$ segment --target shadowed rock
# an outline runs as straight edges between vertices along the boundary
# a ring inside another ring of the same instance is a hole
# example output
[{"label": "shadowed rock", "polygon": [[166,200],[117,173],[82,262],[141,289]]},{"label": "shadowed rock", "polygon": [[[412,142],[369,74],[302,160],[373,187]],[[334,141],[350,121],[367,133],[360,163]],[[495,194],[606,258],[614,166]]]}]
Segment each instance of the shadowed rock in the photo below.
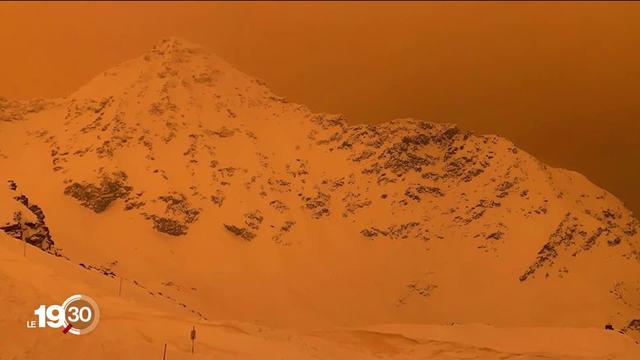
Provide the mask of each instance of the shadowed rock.
[{"label": "shadowed rock", "polygon": [[571,213],[567,213],[554,232],[549,238],[549,240],[538,253],[536,260],[519,279],[521,281],[525,281],[539,269],[551,262],[558,256],[558,250],[562,247],[567,247],[575,243],[575,237],[578,231],[579,223],[578,225],[577,220]]},{"label": "shadowed rock", "polygon": [[259,230],[259,228],[264,219],[264,218],[260,210],[255,210],[255,211],[247,213],[244,215],[245,219],[245,224],[249,227],[254,230]]},{"label": "shadowed rock", "polygon": [[22,211],[15,212],[11,221],[0,227],[0,229],[13,238],[23,241],[44,251],[50,252],[54,254],[58,254],[57,250],[53,247],[54,243],[48,227],[45,222],[45,216],[43,211],[38,205],[30,203],[29,199],[24,195],[20,195],[13,198],[20,203],[36,217],[36,221],[28,221]]},{"label": "shadowed rock", "polygon": [[329,216],[330,212],[329,207],[330,195],[320,192],[319,191],[315,197],[306,197],[303,199],[305,202],[304,207],[312,212],[312,218],[318,219],[322,217]]},{"label": "shadowed rock", "polygon": [[66,187],[64,191],[65,195],[71,196],[77,200],[84,206],[98,213],[105,211],[114,200],[121,198],[126,198],[133,188],[126,184],[127,175],[121,171],[115,172],[110,175],[102,174],[100,184],[85,183],[87,182],[80,183],[76,182]]},{"label": "shadowed rock", "polygon": [[256,235],[245,228],[241,228],[234,225],[226,224],[224,224],[224,227],[230,232],[244,240],[249,241],[253,240],[254,239]]},{"label": "shadowed rock", "polygon": [[189,224],[193,223],[197,220],[201,210],[195,208],[191,208],[189,202],[184,194],[174,193],[168,195],[160,196],[159,199],[167,204],[166,206],[165,213],[174,217],[178,217],[182,219],[184,223]]},{"label": "shadowed rock", "polygon": [[160,232],[168,234],[168,235],[177,236],[185,235],[189,227],[176,220],[168,218],[156,216],[157,215],[149,215],[148,219],[152,220],[154,224],[154,229]]}]

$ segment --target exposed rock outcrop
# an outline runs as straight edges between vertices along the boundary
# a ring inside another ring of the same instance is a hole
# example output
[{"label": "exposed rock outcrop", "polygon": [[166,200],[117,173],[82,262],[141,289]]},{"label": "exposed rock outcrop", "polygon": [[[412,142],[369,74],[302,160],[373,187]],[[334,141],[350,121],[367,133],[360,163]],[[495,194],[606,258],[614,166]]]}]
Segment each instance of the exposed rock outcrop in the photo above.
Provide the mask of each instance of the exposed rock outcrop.
[{"label": "exposed rock outcrop", "polygon": [[[45,215],[41,207],[31,202],[26,195],[22,194],[14,197],[14,200],[20,203],[24,208],[15,212],[11,220],[0,226],[0,229],[10,236],[14,238],[25,242],[40,249],[54,254],[58,254],[59,250],[54,248],[54,241],[51,235],[45,220]],[[15,191],[17,185],[12,180],[9,184],[9,188]]]},{"label": "exposed rock outcrop", "polygon": [[165,208],[163,214],[153,214],[143,213],[146,219],[151,220],[154,225],[154,230],[174,236],[179,236],[187,234],[189,225],[197,221],[201,210],[196,208],[191,207],[190,203],[185,195],[180,193],[169,193],[171,194],[161,196],[156,200],[165,204]]},{"label": "exposed rock outcrop", "polygon": [[227,230],[238,237],[244,240],[249,241],[253,240],[256,236],[256,234],[243,227],[238,227],[234,225],[228,224],[223,224],[226,230]]},{"label": "exposed rock outcrop", "polygon": [[575,243],[575,239],[576,235],[579,230],[579,224],[576,219],[571,213],[567,213],[554,232],[550,235],[549,240],[538,253],[536,260],[523,275],[520,276],[520,281],[525,281],[535,273],[539,269],[551,262],[556,258],[561,247],[568,247]]},{"label": "exposed rock outcrop", "polygon": [[123,199],[127,197],[133,188],[126,183],[127,175],[121,171],[110,174],[103,173],[100,177],[100,182],[96,184],[84,182],[81,183],[75,182],[65,188],[64,193],[69,196],[79,201],[81,205],[90,209],[97,213],[101,213],[107,209],[111,203],[118,199]]},{"label": "exposed rock outcrop", "polygon": [[170,218],[155,216],[157,215],[148,215],[147,218],[153,221],[153,225],[154,229],[162,233],[174,236],[179,236],[187,234],[188,226],[176,220]]}]

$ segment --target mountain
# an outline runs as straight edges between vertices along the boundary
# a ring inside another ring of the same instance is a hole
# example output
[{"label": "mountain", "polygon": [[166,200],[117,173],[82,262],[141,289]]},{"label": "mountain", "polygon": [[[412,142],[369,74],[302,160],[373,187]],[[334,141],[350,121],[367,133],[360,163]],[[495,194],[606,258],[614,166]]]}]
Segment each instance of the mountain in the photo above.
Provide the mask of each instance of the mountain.
[{"label": "mountain", "polygon": [[[455,323],[461,332],[439,339],[467,343],[484,331],[504,340],[514,336],[472,326],[536,329],[544,326],[546,335],[563,328],[576,329],[576,338],[640,338],[640,224],[618,199],[577,173],[547,166],[502,137],[473,134],[454,125],[403,118],[376,125],[349,125],[341,115],[318,114],[272,93],[263,81],[247,76],[197,45],[173,38],[162,41],[142,56],[113,67],[65,98],[29,101],[0,100],[0,173],[8,185],[0,190],[0,227],[10,248],[21,238],[31,245],[21,266],[28,272],[67,268],[70,284],[81,283],[112,308],[116,318],[127,317],[129,307],[137,306],[134,318],[151,317],[150,323],[163,323],[155,312],[168,312],[174,323],[229,321],[301,331],[346,327],[360,330],[322,332],[324,341],[356,346],[413,348],[416,331],[431,339]],[[0,275],[15,282],[17,290],[26,286],[5,267]],[[409,323],[443,327],[429,330],[388,325]],[[14,309],[17,298],[1,297],[4,308]],[[328,353],[320,357],[354,358],[354,353]],[[115,298],[118,279],[124,281],[123,299]],[[598,328],[597,334],[580,334],[583,328]],[[105,279],[88,281],[86,271]],[[52,290],[43,285],[36,293],[51,294]],[[494,341],[475,345],[497,349]],[[103,326],[113,326],[106,312]],[[13,317],[21,319],[25,311],[22,307]],[[604,332],[605,324],[621,332]],[[149,344],[159,340],[147,332]],[[29,300],[35,290],[23,290]],[[632,354],[633,345],[620,353]]]}]

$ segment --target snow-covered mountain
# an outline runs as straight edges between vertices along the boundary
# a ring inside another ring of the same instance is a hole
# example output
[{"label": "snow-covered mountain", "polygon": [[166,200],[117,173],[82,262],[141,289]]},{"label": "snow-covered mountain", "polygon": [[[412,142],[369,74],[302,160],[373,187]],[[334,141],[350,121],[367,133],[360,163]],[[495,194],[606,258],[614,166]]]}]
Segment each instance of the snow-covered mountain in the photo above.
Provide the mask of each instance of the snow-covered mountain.
[{"label": "snow-covered mountain", "polygon": [[130,286],[202,320],[244,320],[288,327],[351,326],[385,323],[482,323],[499,326],[532,326],[613,327],[631,335],[640,331],[640,224],[618,199],[577,173],[548,167],[504,138],[491,135],[476,135],[452,125],[404,118],[377,125],[349,125],[341,115],[317,114],[272,93],[262,81],[246,75],[200,47],[174,38],[163,41],[140,57],[115,66],[65,98],[34,101],[0,101],[0,180],[8,182],[0,190],[0,228],[9,236],[20,239],[59,257],[58,261],[77,264],[108,277],[121,278]]}]

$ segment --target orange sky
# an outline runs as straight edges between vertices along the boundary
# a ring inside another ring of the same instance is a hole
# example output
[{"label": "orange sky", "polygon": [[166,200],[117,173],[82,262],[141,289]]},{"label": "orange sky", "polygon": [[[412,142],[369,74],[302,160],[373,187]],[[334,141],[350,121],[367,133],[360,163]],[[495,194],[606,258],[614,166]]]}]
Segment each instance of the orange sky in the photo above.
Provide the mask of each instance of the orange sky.
[{"label": "orange sky", "polygon": [[453,122],[480,133],[496,133],[506,137],[547,163],[576,170],[621,198],[638,215],[640,209],[640,3],[276,3],[105,3],[0,3],[0,96],[15,98],[64,96],[108,67],[140,54],[163,37],[176,36],[204,45],[246,73],[264,79],[275,92],[318,111],[344,113],[353,122],[376,122],[399,117],[415,117],[435,121]]}]

